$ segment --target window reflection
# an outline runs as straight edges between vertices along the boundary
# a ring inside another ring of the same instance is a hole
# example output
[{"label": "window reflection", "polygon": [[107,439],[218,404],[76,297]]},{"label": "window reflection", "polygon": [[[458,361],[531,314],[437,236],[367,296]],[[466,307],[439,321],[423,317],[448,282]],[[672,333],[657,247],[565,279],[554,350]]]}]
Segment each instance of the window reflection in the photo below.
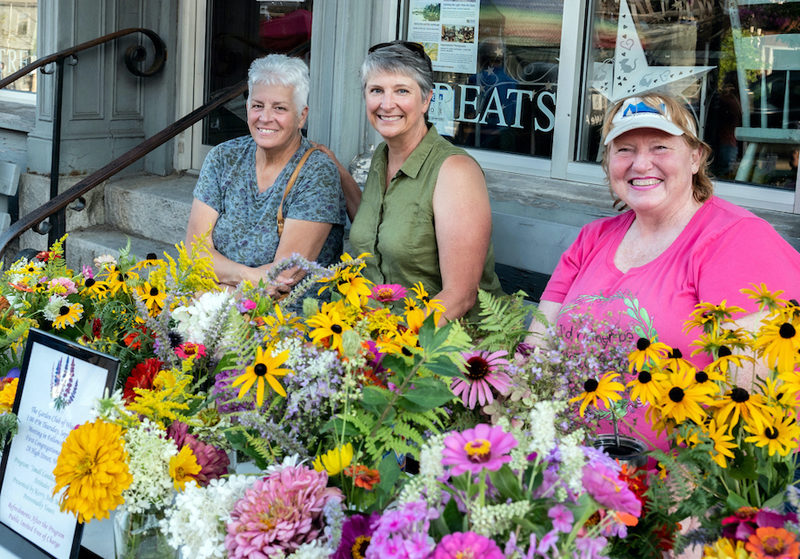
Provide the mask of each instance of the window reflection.
[{"label": "window reflection", "polygon": [[[5,77],[19,70],[36,59],[37,15],[37,2],[29,0],[6,0],[0,2],[0,78]],[[5,89],[30,92],[36,92],[36,72],[32,72],[27,76],[17,80]]]},{"label": "window reflection", "polygon": [[[703,75],[654,86],[683,96],[698,119],[701,137],[713,148],[711,168],[716,178],[796,190],[798,148],[800,144],[800,2],[722,1],[667,1],[658,3],[636,0],[626,0],[648,66],[674,71],[681,67],[712,67]],[[608,61],[613,61],[623,39],[618,34],[623,6],[612,0],[599,0],[595,6],[592,31],[592,47],[580,134],[579,155],[581,160],[598,161],[600,157],[600,125],[611,96],[599,86],[598,74],[609,68]],[[642,76],[628,68],[614,80]]]},{"label": "window reflection", "polygon": [[493,0],[480,3],[476,73],[435,72],[436,87],[430,117],[441,134],[449,136],[454,143],[463,146],[547,157],[552,154],[552,140],[555,121],[555,106],[563,1],[546,1]]}]

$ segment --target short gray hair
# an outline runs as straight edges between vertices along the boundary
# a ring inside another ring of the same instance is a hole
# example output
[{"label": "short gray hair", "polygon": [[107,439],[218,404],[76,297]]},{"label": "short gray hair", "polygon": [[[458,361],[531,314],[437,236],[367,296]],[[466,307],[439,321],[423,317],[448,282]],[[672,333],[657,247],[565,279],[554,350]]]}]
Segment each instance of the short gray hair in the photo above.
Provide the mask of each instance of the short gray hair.
[{"label": "short gray hair", "polygon": [[425,54],[425,58],[403,45],[401,41],[397,41],[378,48],[367,54],[361,68],[362,91],[366,88],[367,78],[376,73],[396,73],[406,75],[412,78],[420,87],[423,101],[433,89],[434,83],[430,60]]},{"label": "short gray hair", "polygon": [[248,94],[247,105],[250,106],[250,99],[254,85],[258,84],[270,86],[276,85],[293,88],[293,99],[297,112],[301,113],[303,109],[307,107],[308,98],[310,87],[310,79],[308,66],[302,59],[291,57],[281,54],[272,54],[254,60],[250,66],[248,74]]}]

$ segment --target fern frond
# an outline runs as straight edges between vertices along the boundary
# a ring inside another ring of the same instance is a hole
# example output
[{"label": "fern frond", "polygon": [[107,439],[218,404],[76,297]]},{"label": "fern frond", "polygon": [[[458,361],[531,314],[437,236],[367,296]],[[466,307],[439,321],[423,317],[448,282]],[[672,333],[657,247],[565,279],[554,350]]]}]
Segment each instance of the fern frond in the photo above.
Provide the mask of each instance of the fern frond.
[{"label": "fern frond", "polygon": [[541,320],[542,314],[530,304],[524,301],[526,295],[523,291],[519,291],[512,295],[496,296],[480,289],[478,296],[481,317],[477,325],[478,332],[481,342],[477,345],[477,349],[503,349],[512,354],[516,347],[528,333],[527,323],[529,314],[533,313],[535,320]]}]

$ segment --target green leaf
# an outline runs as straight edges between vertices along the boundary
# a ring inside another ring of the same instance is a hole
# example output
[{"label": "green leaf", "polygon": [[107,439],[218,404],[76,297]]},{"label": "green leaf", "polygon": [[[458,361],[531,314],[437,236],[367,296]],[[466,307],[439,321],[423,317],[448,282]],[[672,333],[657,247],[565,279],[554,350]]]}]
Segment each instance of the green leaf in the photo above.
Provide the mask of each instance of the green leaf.
[{"label": "green leaf", "polygon": [[452,400],[454,396],[452,392],[446,384],[439,380],[431,377],[416,379],[413,384],[414,388],[406,392],[399,398],[398,403],[405,409],[416,412],[424,412],[443,405]]},{"label": "green leaf", "polygon": [[731,511],[738,510],[739,508],[751,506],[750,505],[747,500],[746,500],[737,494],[732,493],[727,496],[726,501],[728,506]]},{"label": "green leaf", "polygon": [[728,469],[732,479],[741,480],[755,480],[758,478],[757,469],[757,464],[755,458],[751,455],[744,454],[740,450],[736,449],[734,451],[735,455],[734,459],[729,465]]},{"label": "green leaf", "polygon": [[359,430],[350,421],[346,421],[339,416],[330,418],[320,429],[320,432],[324,433],[332,431],[336,433],[337,437],[342,436],[349,437],[356,436],[360,434]]},{"label": "green leaf", "polygon": [[214,373],[216,374],[220,372],[232,369],[237,368],[237,361],[239,356],[235,352],[230,352],[225,354],[220,360],[215,368]]},{"label": "green leaf", "polygon": [[425,364],[425,368],[437,375],[447,377],[464,377],[458,366],[446,355],[440,355]]},{"label": "green leaf", "polygon": [[517,500],[524,495],[518,479],[510,469],[506,463],[498,470],[489,472],[489,476],[493,484],[503,498],[508,499]]},{"label": "green leaf", "polygon": [[374,488],[378,497],[378,501],[379,509],[389,502],[394,493],[394,487],[400,477],[401,471],[398,464],[396,455],[392,452],[385,454],[379,465],[378,469],[380,476],[380,483]]},{"label": "green leaf", "polygon": [[369,386],[365,386],[362,390],[361,404],[367,409],[379,414],[389,405],[389,398],[386,391],[376,387]]},{"label": "green leaf", "polygon": [[456,503],[456,499],[450,499],[444,509],[442,517],[450,533],[459,532],[463,529],[462,523],[465,516],[460,512]]},{"label": "green leaf", "polygon": [[[436,325],[434,321],[434,314],[432,313],[426,317],[423,322],[418,333],[419,345],[429,351],[435,351],[434,343],[436,331]],[[438,343],[441,345],[442,341]]]}]

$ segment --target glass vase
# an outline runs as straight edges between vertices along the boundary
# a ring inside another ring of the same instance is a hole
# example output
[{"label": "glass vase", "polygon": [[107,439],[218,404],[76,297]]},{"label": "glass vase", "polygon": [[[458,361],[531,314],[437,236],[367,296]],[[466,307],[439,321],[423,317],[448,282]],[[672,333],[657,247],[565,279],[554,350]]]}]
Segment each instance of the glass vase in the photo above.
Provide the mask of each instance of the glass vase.
[{"label": "glass vase", "polygon": [[172,548],[168,543],[159,526],[159,521],[164,518],[163,511],[150,511],[138,513],[132,513],[123,507],[115,512],[114,525],[115,559],[167,559],[179,557],[178,550]]}]

